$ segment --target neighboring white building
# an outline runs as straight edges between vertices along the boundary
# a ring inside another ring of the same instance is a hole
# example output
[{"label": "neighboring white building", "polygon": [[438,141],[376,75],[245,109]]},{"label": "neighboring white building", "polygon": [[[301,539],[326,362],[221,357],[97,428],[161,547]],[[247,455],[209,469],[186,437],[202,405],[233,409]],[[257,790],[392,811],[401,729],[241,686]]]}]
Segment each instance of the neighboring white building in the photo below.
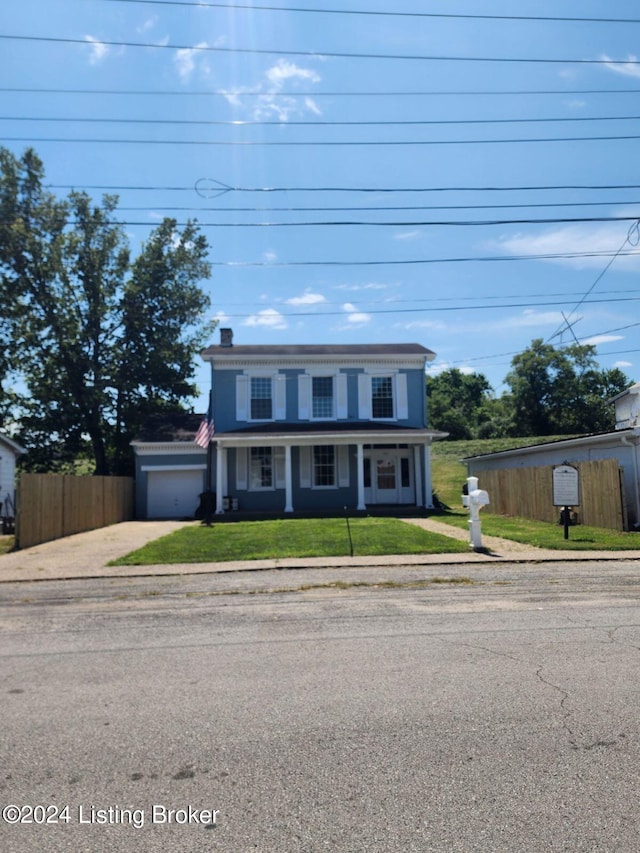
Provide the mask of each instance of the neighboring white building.
[{"label": "neighboring white building", "polygon": [[2,504],[0,511],[0,516],[15,515],[15,482],[16,462],[19,456],[23,455],[26,451],[16,442],[0,432],[0,501]]},{"label": "neighboring white building", "polygon": [[469,476],[479,477],[481,486],[484,471],[525,467],[554,466],[567,462],[572,463],[615,458],[622,470],[624,491],[630,528],[640,528],[640,383],[637,383],[607,402],[615,405],[616,428],[612,432],[589,435],[466,458],[461,461],[467,463]]}]

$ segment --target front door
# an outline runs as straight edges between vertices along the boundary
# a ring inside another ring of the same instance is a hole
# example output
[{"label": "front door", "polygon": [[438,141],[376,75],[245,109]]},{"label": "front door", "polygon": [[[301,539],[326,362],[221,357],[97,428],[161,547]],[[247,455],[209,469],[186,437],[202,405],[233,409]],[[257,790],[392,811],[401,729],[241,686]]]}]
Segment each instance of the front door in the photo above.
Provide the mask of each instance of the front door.
[{"label": "front door", "polygon": [[374,472],[375,494],[375,503],[398,503],[398,497],[397,459],[394,454],[388,453],[376,454],[374,462],[375,468]]},{"label": "front door", "polygon": [[370,504],[390,504],[413,503],[415,499],[409,452],[397,449],[376,449],[365,458],[365,503]]}]

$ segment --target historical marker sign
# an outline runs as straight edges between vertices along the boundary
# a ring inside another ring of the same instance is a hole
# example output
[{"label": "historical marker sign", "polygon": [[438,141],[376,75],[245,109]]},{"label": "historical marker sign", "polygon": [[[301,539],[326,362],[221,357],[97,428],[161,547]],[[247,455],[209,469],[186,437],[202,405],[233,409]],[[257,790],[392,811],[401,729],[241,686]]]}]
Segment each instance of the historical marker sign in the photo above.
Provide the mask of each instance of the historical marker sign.
[{"label": "historical marker sign", "polygon": [[553,472],[553,500],[554,506],[573,507],[580,505],[579,490],[579,474],[578,469],[570,465],[565,464],[554,467]]}]

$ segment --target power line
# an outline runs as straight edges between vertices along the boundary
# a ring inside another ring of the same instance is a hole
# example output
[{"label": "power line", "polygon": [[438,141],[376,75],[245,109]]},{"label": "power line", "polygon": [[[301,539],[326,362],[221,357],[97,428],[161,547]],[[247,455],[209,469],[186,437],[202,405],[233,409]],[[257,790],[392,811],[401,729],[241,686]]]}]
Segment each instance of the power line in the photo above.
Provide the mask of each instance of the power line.
[{"label": "power line", "polygon": [[77,117],[45,116],[0,116],[0,121],[21,122],[78,123],[96,124],[202,126],[251,127],[255,126],[298,127],[351,127],[404,126],[445,126],[456,125],[558,123],[632,121],[640,121],[640,115],[620,115],[618,116],[583,116],[511,118],[462,119],[362,120],[286,120],[247,120],[229,119],[225,120],[148,118],[94,117],[81,116]]},{"label": "power line", "polygon": [[[416,187],[355,187],[351,186],[251,187],[231,186],[212,178],[199,178],[195,185],[168,186],[142,185],[85,185],[86,190],[123,191],[194,191],[205,192],[209,190],[219,192],[263,193],[330,192],[387,194],[392,193],[492,192],[587,190],[585,191],[640,189],[640,184],[568,184],[511,186],[475,185]],[[48,184],[49,189],[77,189],[77,184]],[[215,186],[204,189],[197,186],[209,182]]]},{"label": "power line", "polygon": [[[453,302],[457,303],[485,301],[511,299],[549,299],[549,293],[532,293],[526,294],[520,293],[512,294],[506,293],[497,295],[487,294],[477,294],[470,296],[432,297],[421,299],[406,298],[406,299],[393,299],[393,305],[406,304],[416,305],[424,303]],[[389,299],[380,299],[374,300],[360,299],[358,305],[389,305]],[[614,290],[602,291],[601,294],[640,294],[639,290],[635,288],[631,290]],[[254,306],[253,302],[244,301],[240,302],[224,302],[227,307],[236,306],[243,307],[249,305]],[[336,302],[325,301],[317,304],[322,306],[343,305],[343,300]],[[576,296],[573,292],[560,292],[552,294],[555,297]],[[638,323],[612,330],[596,334],[606,334],[640,324]],[[522,307],[532,308],[545,303],[534,303],[530,302]],[[292,312],[289,316],[298,316]]]},{"label": "power line", "polygon": [[210,264],[215,267],[264,268],[276,268],[320,266],[329,267],[350,267],[361,266],[365,267],[427,265],[465,263],[483,263],[542,260],[566,260],[617,256],[630,257],[640,256],[640,251],[617,252],[596,251],[592,252],[573,252],[519,255],[452,257],[392,260],[341,261],[321,260],[297,261],[214,261]]},{"label": "power line", "polygon": [[106,89],[95,89],[24,87],[0,87],[0,92],[30,94],[57,94],[147,96],[216,97],[376,97],[485,96],[509,96],[570,95],[601,94],[605,95],[620,94],[640,94],[640,88],[575,89],[503,90],[472,90],[362,91],[312,91],[264,90],[260,89],[248,90],[222,90],[210,91],[194,90]]},{"label": "power line", "polygon": [[[565,305],[563,301],[545,301],[527,304],[519,302],[490,305],[483,303],[477,305],[420,307],[400,308],[370,309],[362,312],[371,315],[376,315],[430,313],[438,313],[456,311],[471,311],[500,309],[553,307]],[[338,311],[304,311],[278,312],[283,317],[299,318],[309,316],[317,319],[328,316],[343,316],[349,313],[343,309]],[[640,296],[608,299],[587,299],[585,304],[617,303],[636,302],[640,301]],[[240,319],[252,316],[257,312],[253,311],[249,314],[227,314],[228,318]]]},{"label": "power line", "polygon": [[109,0],[115,2],[186,7],[239,9],[251,11],[269,11],[303,13],[364,16],[440,19],[529,21],[560,22],[611,23],[634,24],[640,23],[640,19],[573,16],[509,15],[477,14],[412,12],[335,9],[252,5],[235,3],[203,2],[192,0],[183,1],[179,0]]},{"label": "power line", "polygon": [[638,134],[611,135],[539,137],[470,139],[424,140],[348,140],[332,141],[328,140],[314,141],[279,140],[274,141],[256,140],[180,140],[123,138],[119,139],[100,138],[58,137],[17,137],[5,136],[1,138],[7,142],[34,143],[123,144],[197,146],[219,147],[224,146],[249,147],[334,147],[417,146],[466,145],[544,143],[606,141],[628,141],[640,139]]},{"label": "power line", "polygon": [[[199,227],[226,228],[243,228],[302,227],[413,227],[421,226],[437,227],[482,227],[502,225],[541,224],[612,222],[629,222],[638,220],[638,216],[595,216],[593,217],[562,217],[474,220],[414,220],[392,221],[360,221],[356,220],[272,222],[198,222]],[[146,221],[117,220],[122,225],[147,227],[152,223]],[[176,222],[176,227],[184,227],[190,223],[184,222]]]},{"label": "power line", "polygon": [[618,250],[614,254],[580,300],[576,304],[571,311],[568,318],[564,318],[564,321],[550,337],[548,341],[559,335],[566,328],[570,328],[569,321],[573,317],[580,306],[584,303],[600,281],[610,268],[616,259],[623,251],[626,244],[637,245],[640,240],[640,220],[636,220],[629,229],[625,238]]},{"label": "power line", "polygon": [[[635,66],[640,65],[640,59],[590,59],[535,57],[462,56],[456,55],[406,54],[360,53],[353,52],[285,50],[277,48],[249,48],[178,44],[123,41],[100,40],[99,44],[108,47],[123,47],[153,49],[188,50],[197,53],[201,52],[291,56],[301,56],[310,59],[334,58],[388,60],[446,62],[480,62],[513,64],[530,63],[534,64],[611,65]],[[11,34],[0,34],[1,40],[26,41],[37,43],[72,44],[88,47],[96,43],[83,39],[64,37],[31,36]]]},{"label": "power line", "polygon": [[[640,201],[626,200],[604,200],[591,202],[543,202],[535,203],[527,202],[515,204],[469,204],[447,205],[407,205],[363,206],[338,206],[320,207],[316,206],[258,207],[226,207],[212,206],[204,207],[182,206],[154,206],[154,212],[162,211],[171,213],[182,212],[198,213],[207,212],[259,213],[268,212],[383,212],[406,211],[463,210],[518,209],[591,207],[633,205],[640,205]],[[149,205],[144,206],[119,206],[118,211],[129,212],[148,211]]]}]

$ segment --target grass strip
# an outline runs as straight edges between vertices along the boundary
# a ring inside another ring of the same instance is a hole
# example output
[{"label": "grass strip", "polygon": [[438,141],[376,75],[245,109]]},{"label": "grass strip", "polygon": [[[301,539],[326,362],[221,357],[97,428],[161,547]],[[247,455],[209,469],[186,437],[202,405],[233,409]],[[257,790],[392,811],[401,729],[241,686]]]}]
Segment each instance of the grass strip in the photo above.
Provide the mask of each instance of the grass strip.
[{"label": "grass strip", "polygon": [[[517,517],[495,515],[482,511],[480,515],[482,533],[546,549],[583,551],[596,550],[611,551],[640,550],[640,534],[633,532],[625,532],[583,525],[569,527],[569,539],[564,540],[564,528],[560,525]],[[469,530],[468,513],[456,512],[448,512],[437,516],[437,520],[459,528]]]}]

